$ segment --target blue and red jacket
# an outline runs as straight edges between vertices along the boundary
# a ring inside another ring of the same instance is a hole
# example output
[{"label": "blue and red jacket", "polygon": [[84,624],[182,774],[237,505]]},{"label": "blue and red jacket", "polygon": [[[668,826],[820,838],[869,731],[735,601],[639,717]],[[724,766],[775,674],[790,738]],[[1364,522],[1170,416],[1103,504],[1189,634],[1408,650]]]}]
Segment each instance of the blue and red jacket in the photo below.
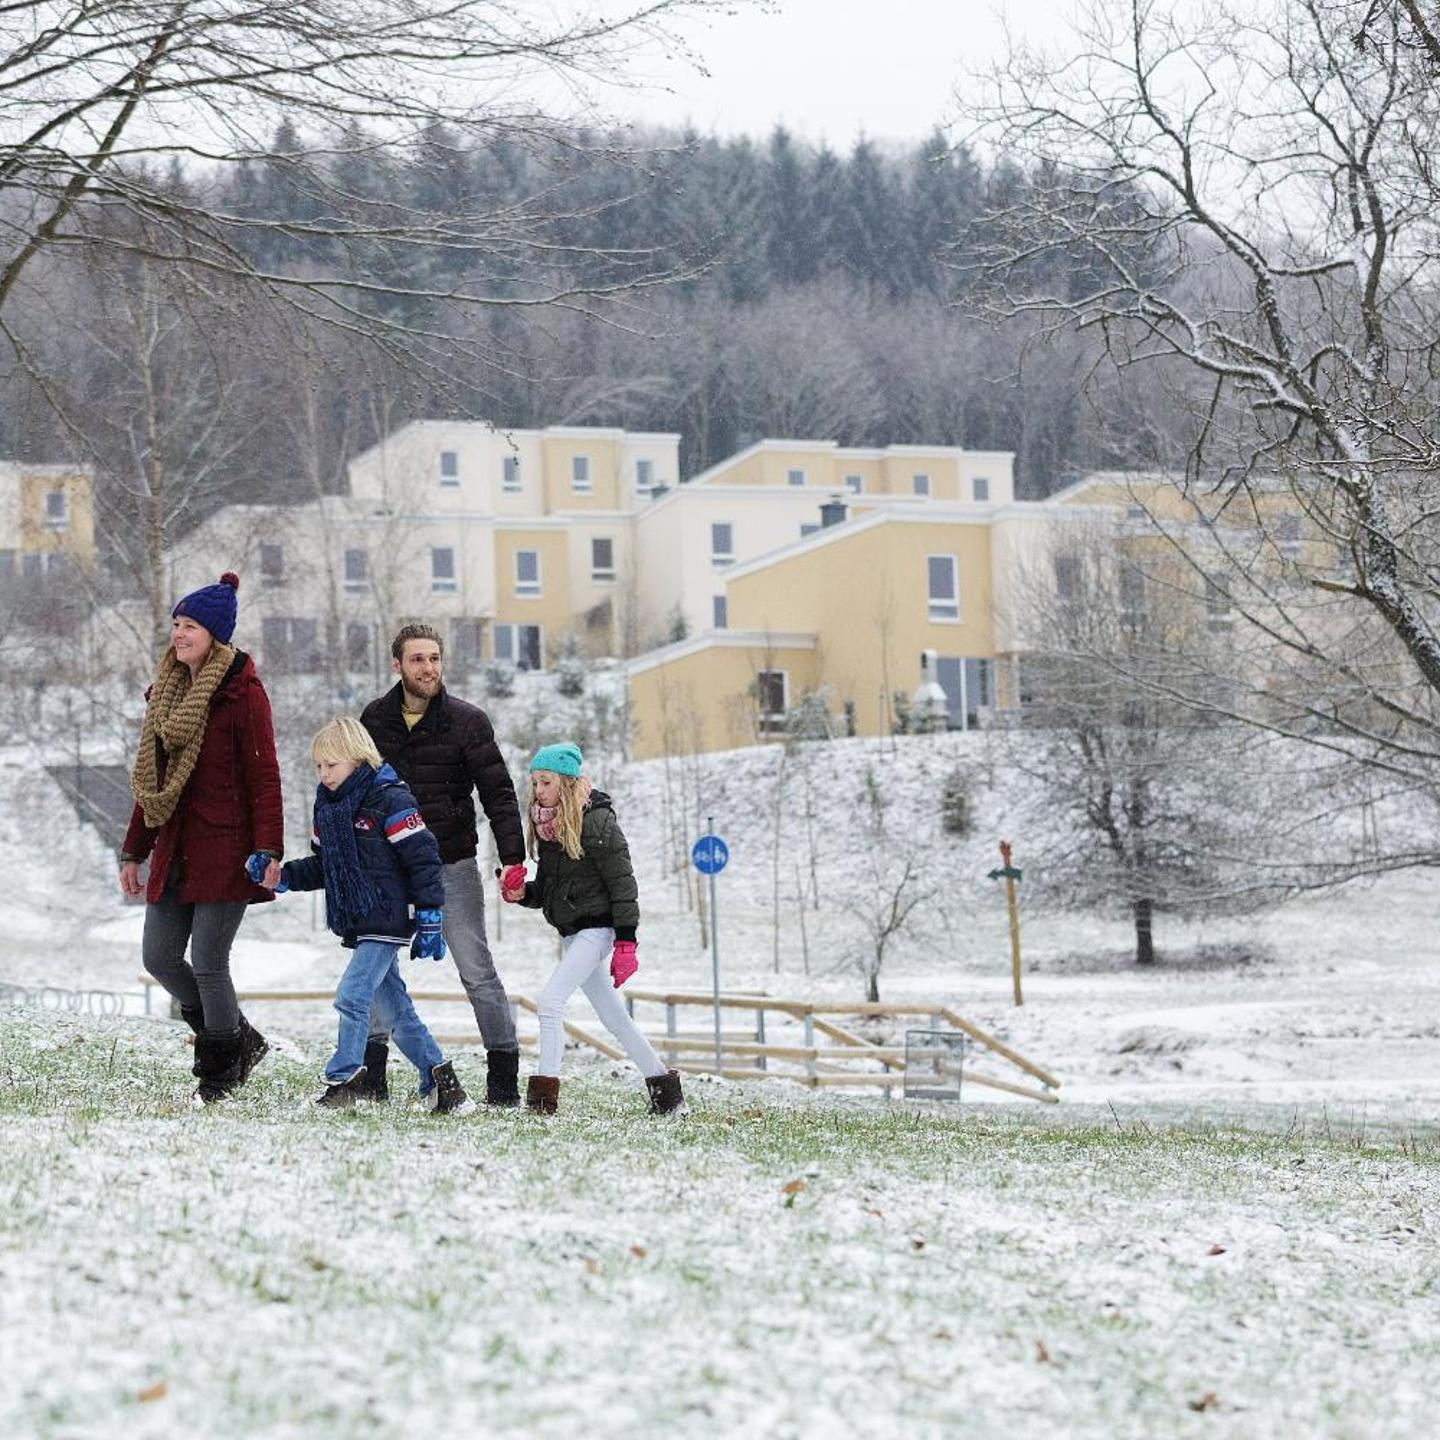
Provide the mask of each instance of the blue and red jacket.
[{"label": "blue and red jacket", "polygon": [[[415,928],[410,909],[440,909],[444,903],[443,869],[436,837],[426,826],[414,797],[388,763],[381,766],[356,809],[354,824],[357,857],[377,898],[373,911],[344,932],[342,944],[353,949],[361,940],[408,945]],[[317,827],[312,830],[312,855],[285,863],[283,876],[292,890],[324,889],[324,858]]]}]

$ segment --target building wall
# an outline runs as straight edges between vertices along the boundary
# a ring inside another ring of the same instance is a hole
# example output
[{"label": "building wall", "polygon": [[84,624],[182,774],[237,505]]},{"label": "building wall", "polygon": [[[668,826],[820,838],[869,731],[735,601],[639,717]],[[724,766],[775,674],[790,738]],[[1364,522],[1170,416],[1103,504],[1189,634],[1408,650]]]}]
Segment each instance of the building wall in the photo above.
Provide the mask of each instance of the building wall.
[{"label": "building wall", "polygon": [[[25,555],[68,555],[87,570],[93,565],[96,552],[93,483],[88,471],[64,466],[20,466],[0,465],[0,551],[8,554],[18,570],[23,568],[18,559]],[[64,526],[53,525],[47,521],[47,498],[52,492],[65,495]]]},{"label": "building wall", "polygon": [[637,598],[643,630],[663,633],[677,605],[690,635],[713,628],[713,597],[724,593],[730,566],[716,566],[711,557],[711,525],[725,522],[732,526],[734,565],[739,565],[800,541],[802,525],[820,524],[820,505],[830,498],[829,493],[808,488],[685,486],[640,513],[635,522],[635,550],[639,558]]},{"label": "building wall", "polygon": [[[834,538],[804,548],[793,555],[735,577],[728,586],[731,625],[740,630],[815,633],[823,660],[823,681],[832,688],[832,708],[838,713],[847,701],[853,704],[859,734],[884,734],[889,730],[889,694],[896,690],[911,693],[920,680],[920,654],[925,649],[960,658],[992,658],[996,655],[990,534],[986,524],[942,521],[919,523],[897,517],[834,531]],[[959,616],[955,621],[930,619],[927,558],[932,555],[954,555],[958,566]]]},{"label": "building wall", "polygon": [[667,753],[691,753],[733,748],[754,742],[756,735],[756,705],[751,692],[760,670],[785,671],[792,697],[815,689],[819,681],[818,652],[812,648],[750,640],[738,645],[719,640],[697,647],[674,647],[682,653],[665,662],[635,668],[629,680],[631,709],[634,717],[633,752],[638,758],[650,758]]}]

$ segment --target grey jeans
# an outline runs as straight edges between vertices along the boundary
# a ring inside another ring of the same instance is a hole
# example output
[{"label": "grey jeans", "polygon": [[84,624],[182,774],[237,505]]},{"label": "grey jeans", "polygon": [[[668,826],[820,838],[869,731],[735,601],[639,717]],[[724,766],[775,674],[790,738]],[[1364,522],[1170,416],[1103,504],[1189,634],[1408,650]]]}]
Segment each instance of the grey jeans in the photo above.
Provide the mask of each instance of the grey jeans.
[{"label": "grey jeans", "polygon": [[[183,903],[167,893],[161,900],[147,905],[142,941],[143,966],[183,1008],[202,1008],[205,1029],[232,1033],[239,1025],[239,1008],[229,969],[230,949],[248,905],[243,902],[217,902]],[[188,942],[191,962],[184,959]]]},{"label": "grey jeans", "polygon": [[[473,1010],[486,1050],[518,1050],[518,1039],[508,997],[497,971],[486,935],[484,889],[477,859],[473,857],[444,865],[444,940]],[[378,1014],[371,1009],[371,1037],[378,1040],[387,1036]]]}]

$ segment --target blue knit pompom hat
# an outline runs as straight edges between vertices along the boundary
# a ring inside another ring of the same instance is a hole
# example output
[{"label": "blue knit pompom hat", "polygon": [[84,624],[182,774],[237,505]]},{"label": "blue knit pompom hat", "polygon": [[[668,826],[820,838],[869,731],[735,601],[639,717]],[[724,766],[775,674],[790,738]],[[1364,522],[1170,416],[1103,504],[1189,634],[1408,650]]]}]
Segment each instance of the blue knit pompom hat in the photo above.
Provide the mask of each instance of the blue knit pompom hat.
[{"label": "blue knit pompom hat", "polygon": [[545,746],[538,750],[529,765],[530,772],[545,770],[571,777],[580,777],[584,759],[579,747],[568,741]]},{"label": "blue knit pompom hat", "polygon": [[194,621],[209,631],[216,640],[224,644],[229,642],[234,632],[237,619],[237,595],[239,579],[235,573],[227,571],[220,578],[219,583],[200,588],[182,597],[172,611],[172,618],[185,617]]}]

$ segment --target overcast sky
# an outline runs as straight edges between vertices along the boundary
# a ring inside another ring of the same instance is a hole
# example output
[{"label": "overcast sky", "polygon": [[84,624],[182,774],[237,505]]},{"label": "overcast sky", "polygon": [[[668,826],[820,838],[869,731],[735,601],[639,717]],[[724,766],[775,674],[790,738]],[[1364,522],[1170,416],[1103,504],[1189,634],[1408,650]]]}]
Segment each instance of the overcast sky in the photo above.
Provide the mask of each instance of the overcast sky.
[{"label": "overcast sky", "polygon": [[641,93],[606,97],[612,109],[636,119],[679,126],[687,121],[703,132],[766,134],[778,123],[807,138],[846,149],[861,132],[875,139],[911,140],[925,135],[935,124],[953,116],[953,92],[964,71],[998,57],[1003,45],[1002,13],[1013,31],[1039,39],[1059,30],[1068,5],[1059,0],[778,0],[768,11],[749,10],[683,26],[688,42],[701,54],[710,73],[704,76],[682,62],[655,61],[636,68],[635,78],[651,82]]}]

